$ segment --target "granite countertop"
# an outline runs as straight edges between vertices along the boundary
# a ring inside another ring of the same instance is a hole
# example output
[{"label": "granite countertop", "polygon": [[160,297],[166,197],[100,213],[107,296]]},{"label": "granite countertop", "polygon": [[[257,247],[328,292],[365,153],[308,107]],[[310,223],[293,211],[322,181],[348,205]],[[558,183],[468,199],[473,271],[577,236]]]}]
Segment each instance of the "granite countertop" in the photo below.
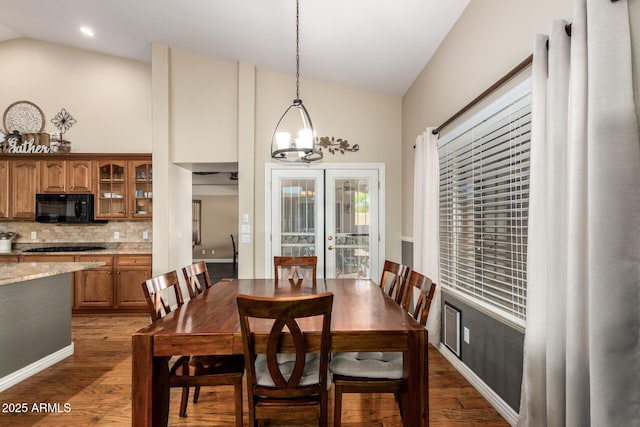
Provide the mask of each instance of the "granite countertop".
[{"label": "granite countertop", "polygon": [[100,250],[80,251],[49,252],[26,252],[22,250],[13,250],[10,252],[4,253],[0,253],[0,255],[30,255],[34,256],[41,255],[106,255],[129,254],[151,255],[151,249],[112,249],[108,248]]},{"label": "granite countertop", "polygon": [[57,262],[53,263],[47,262],[26,262],[22,263],[12,263],[0,264],[0,286],[62,274],[78,271],[90,269],[103,266],[104,262]]},{"label": "granite countertop", "polygon": [[[31,244],[14,244],[11,252],[0,252],[0,263],[2,255],[11,255],[15,256],[26,255],[105,255],[131,254],[136,255],[151,255],[152,251],[151,245],[146,243],[141,244],[133,243],[116,244],[110,243],[92,243],[87,242],[82,244],[76,243],[53,243]],[[26,250],[32,248],[50,247],[51,246],[102,246],[106,249],[82,251],[75,251],[27,252]]]}]

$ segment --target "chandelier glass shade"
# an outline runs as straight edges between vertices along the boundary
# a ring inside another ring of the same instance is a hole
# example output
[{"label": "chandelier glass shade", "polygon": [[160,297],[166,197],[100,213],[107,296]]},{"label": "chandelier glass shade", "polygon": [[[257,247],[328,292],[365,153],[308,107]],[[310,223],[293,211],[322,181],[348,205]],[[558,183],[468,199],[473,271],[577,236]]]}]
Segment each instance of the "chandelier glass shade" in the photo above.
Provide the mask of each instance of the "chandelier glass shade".
[{"label": "chandelier glass shade", "polygon": [[322,152],[315,145],[316,137],[312,122],[308,112],[299,96],[299,0],[296,0],[296,98],[286,110],[278,122],[272,137],[271,146],[271,157],[279,161],[299,163],[309,163],[313,161],[321,160],[323,156]]}]

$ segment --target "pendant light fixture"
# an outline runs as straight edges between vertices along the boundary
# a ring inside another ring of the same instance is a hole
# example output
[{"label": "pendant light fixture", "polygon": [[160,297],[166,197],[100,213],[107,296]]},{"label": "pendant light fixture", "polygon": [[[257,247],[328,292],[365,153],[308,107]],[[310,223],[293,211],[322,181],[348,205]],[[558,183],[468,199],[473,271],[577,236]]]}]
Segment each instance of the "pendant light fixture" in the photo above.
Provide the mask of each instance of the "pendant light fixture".
[{"label": "pendant light fixture", "polygon": [[278,122],[272,137],[271,146],[271,157],[276,160],[288,162],[305,163],[321,160],[323,156],[322,152],[316,148],[315,139],[315,134],[310,116],[299,96],[299,0],[296,0],[296,98],[286,110]]}]

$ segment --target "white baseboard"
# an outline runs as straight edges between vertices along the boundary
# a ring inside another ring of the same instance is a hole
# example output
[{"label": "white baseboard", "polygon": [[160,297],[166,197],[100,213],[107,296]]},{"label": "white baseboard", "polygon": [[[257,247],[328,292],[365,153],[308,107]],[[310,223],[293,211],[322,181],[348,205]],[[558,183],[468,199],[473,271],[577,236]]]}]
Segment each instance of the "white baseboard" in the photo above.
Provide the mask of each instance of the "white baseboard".
[{"label": "white baseboard", "polygon": [[12,373],[1,378],[0,379],[0,392],[1,392],[47,368],[64,359],[74,354],[74,343],[72,342],[67,346]]},{"label": "white baseboard", "polygon": [[436,347],[443,355],[471,384],[498,412],[511,426],[515,426],[517,422],[518,413],[510,406],[478,376],[466,365],[441,343]]},{"label": "white baseboard", "polygon": [[233,259],[193,259],[192,262],[197,262],[204,261],[207,263],[232,263],[233,261]]}]

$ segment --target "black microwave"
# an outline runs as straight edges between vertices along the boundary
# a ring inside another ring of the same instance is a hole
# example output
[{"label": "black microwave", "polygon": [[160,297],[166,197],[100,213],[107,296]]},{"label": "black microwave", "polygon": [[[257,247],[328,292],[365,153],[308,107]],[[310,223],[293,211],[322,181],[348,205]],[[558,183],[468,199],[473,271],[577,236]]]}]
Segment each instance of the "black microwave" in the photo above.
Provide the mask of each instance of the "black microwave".
[{"label": "black microwave", "polygon": [[93,194],[36,194],[36,221],[44,223],[103,223],[107,221],[94,220],[94,198]]}]

